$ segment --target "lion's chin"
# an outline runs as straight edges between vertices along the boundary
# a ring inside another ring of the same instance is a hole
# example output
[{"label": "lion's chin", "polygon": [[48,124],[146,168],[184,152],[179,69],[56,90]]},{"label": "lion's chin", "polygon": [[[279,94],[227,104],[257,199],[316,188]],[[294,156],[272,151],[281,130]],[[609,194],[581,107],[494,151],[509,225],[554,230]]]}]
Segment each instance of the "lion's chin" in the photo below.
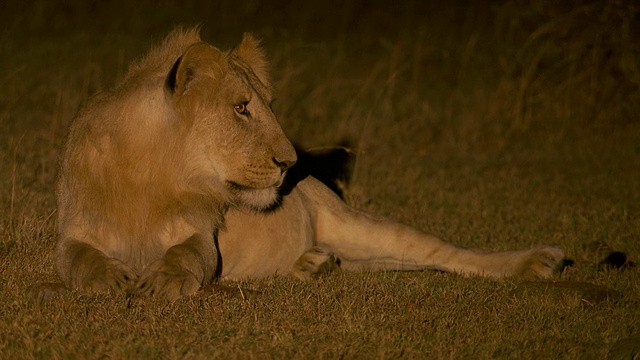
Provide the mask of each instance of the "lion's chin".
[{"label": "lion's chin", "polygon": [[269,187],[261,188],[251,188],[242,186],[235,183],[229,183],[229,186],[236,200],[236,206],[258,211],[264,211],[272,209],[279,203],[279,197],[278,193],[279,183]]}]

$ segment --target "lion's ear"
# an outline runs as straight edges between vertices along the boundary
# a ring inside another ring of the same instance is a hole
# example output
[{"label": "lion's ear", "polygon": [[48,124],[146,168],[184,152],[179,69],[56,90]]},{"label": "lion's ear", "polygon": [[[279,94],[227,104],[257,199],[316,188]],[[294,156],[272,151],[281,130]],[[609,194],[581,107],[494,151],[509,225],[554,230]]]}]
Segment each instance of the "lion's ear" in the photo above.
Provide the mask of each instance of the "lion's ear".
[{"label": "lion's ear", "polygon": [[220,63],[223,54],[218,50],[202,42],[190,46],[185,52],[174,64],[167,76],[165,83],[166,89],[177,99],[183,95],[188,89],[193,80],[199,77],[208,77],[215,79],[221,76],[222,70]]},{"label": "lion's ear", "polygon": [[269,84],[269,77],[268,70],[269,64],[263,51],[259,45],[259,41],[254,38],[252,34],[248,33],[244,33],[241,43],[233,50],[233,54],[239,58],[252,68],[253,71],[262,83],[266,85]]}]

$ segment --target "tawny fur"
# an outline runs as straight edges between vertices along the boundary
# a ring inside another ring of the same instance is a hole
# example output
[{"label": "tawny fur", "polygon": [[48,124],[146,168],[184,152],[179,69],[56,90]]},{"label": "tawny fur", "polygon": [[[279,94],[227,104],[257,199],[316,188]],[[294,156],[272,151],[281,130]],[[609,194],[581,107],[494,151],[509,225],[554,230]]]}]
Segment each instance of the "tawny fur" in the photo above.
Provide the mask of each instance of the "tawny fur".
[{"label": "tawny fur", "polygon": [[278,193],[287,169],[296,162],[295,152],[279,126],[270,107],[272,98],[267,69],[268,63],[256,40],[248,34],[233,51],[223,52],[201,41],[197,29],[177,30],[173,32],[158,46],[132,65],[121,83],[113,89],[96,95],[82,109],[72,125],[61,159],[57,191],[60,236],[55,255],[58,273],[68,287],[85,291],[123,290],[137,294],[166,296],[171,299],[191,294],[218,275],[224,278],[252,278],[278,274],[291,274],[304,279],[340,267],[349,270],[372,269],[415,270],[432,268],[447,271],[496,277],[515,275],[551,276],[563,257],[563,251],[556,247],[542,246],[529,250],[492,253],[458,248],[413,228],[354,209],[343,202],[323,184],[311,177],[302,180],[281,199]]},{"label": "tawny fur", "polygon": [[133,64],[122,82],[112,90],[97,94],[83,108],[73,123],[62,155],[57,190],[60,237],[56,251],[56,265],[60,276],[68,287],[91,291],[124,289],[143,294],[163,294],[170,298],[193,293],[204,283],[210,282],[217,268],[217,254],[213,234],[221,227],[226,209],[232,204],[259,209],[273,206],[286,169],[296,161],[295,151],[280,129],[270,108],[271,96],[264,71],[264,57],[255,40],[248,34],[232,52],[222,52],[200,41],[196,29],[174,31],[161,45]]}]

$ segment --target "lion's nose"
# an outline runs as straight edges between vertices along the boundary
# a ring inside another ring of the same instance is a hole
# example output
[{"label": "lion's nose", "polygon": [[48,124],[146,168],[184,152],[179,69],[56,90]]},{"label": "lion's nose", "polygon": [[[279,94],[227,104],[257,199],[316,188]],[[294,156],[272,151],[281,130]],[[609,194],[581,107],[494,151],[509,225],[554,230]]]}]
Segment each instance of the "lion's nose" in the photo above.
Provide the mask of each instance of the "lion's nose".
[{"label": "lion's nose", "polygon": [[292,144],[282,135],[277,143],[278,144],[274,149],[272,153],[272,161],[279,167],[282,174],[289,169],[296,163],[297,159],[297,154]]},{"label": "lion's nose", "polygon": [[273,158],[273,162],[281,169],[281,173],[283,173],[293,166],[296,163],[296,159],[290,160],[280,160],[276,158]]}]

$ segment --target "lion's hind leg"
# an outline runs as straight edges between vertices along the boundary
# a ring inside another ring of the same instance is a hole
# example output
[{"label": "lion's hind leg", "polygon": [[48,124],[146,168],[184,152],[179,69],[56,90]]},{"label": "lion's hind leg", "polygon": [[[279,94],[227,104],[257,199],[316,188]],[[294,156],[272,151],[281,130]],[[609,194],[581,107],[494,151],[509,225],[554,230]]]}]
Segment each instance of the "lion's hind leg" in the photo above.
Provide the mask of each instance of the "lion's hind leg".
[{"label": "lion's hind leg", "polygon": [[301,255],[295,263],[292,269],[291,275],[302,280],[310,280],[324,274],[326,274],[338,269],[339,260],[334,255],[334,254],[320,247],[314,246]]},{"label": "lion's hind leg", "polygon": [[564,252],[560,247],[541,245],[539,246],[527,251],[528,253],[521,261],[520,268],[516,270],[514,275],[530,278],[550,278],[562,265],[562,261],[564,257]]}]

